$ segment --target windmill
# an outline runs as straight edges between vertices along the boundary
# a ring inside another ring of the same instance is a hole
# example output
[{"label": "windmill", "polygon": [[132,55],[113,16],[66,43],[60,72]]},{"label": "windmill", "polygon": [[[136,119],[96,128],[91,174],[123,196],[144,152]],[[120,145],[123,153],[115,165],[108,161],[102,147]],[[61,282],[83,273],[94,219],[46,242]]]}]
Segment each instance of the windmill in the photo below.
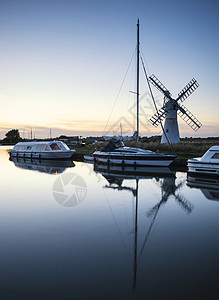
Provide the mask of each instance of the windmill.
[{"label": "windmill", "polygon": [[150,119],[149,122],[156,127],[161,123],[163,119],[165,119],[164,132],[162,136],[161,143],[170,143],[172,144],[181,142],[180,141],[179,131],[177,119],[177,114],[196,132],[202,125],[192,113],[181,103],[193,93],[199,85],[197,81],[193,78],[179,93],[177,98],[173,99],[171,94],[163,84],[157,79],[155,75],[151,75],[149,78],[150,83],[152,83],[160,92],[164,94],[164,102],[163,107],[158,110]]}]

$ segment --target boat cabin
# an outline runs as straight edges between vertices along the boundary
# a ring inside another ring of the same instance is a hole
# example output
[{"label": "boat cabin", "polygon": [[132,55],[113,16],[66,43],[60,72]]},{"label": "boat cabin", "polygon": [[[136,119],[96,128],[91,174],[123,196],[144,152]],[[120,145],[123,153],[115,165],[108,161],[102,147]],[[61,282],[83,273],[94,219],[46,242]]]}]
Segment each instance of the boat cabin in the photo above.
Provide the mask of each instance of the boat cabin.
[{"label": "boat cabin", "polygon": [[219,162],[219,146],[213,146],[201,157],[200,161],[210,161],[214,162],[212,161],[217,160],[218,164]]},{"label": "boat cabin", "polygon": [[64,143],[60,141],[50,141],[48,142],[20,142],[15,145],[13,149],[13,151],[19,151],[32,152],[57,151],[63,151],[70,150],[68,146]]}]

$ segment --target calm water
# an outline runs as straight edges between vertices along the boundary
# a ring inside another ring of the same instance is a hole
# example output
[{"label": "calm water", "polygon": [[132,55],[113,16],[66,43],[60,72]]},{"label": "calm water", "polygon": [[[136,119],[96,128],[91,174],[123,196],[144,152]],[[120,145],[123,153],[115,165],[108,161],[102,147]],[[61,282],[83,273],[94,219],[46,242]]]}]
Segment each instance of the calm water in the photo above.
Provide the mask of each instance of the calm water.
[{"label": "calm water", "polygon": [[0,291],[1,299],[203,299],[218,299],[219,259],[219,189],[217,182],[187,183],[187,174],[182,172],[171,173],[167,169],[165,176],[148,174],[136,176],[130,175],[125,176],[94,171],[92,164],[78,162],[61,164],[57,162],[51,163],[32,161],[8,161],[8,148],[1,146],[0,151],[0,199],[0,236],[1,240],[0,253]]}]

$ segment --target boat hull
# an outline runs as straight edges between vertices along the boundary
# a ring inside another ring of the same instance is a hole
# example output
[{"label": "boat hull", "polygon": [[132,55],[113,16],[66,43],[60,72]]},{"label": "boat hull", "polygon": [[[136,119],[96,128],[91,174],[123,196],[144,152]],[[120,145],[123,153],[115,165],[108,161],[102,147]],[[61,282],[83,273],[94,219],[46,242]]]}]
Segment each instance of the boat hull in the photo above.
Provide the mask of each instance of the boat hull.
[{"label": "boat hull", "polygon": [[204,176],[219,177],[219,163],[214,163],[204,162],[200,160],[196,159],[191,159],[187,161],[188,170],[188,174],[192,175],[193,174],[197,176]]},{"label": "boat hull", "polygon": [[177,156],[167,155],[158,155],[154,154],[146,155],[148,154],[132,155],[121,155],[109,153],[104,153],[98,152],[93,154],[94,156],[94,162],[96,163],[113,165],[134,166],[169,166],[175,158]]},{"label": "boat hull", "polygon": [[54,160],[63,159],[70,159],[73,155],[75,151],[75,150],[57,151],[50,151],[52,152],[44,151],[35,152],[31,151],[14,151],[12,150],[9,153],[11,158],[12,157],[25,158],[38,159],[56,159]]}]

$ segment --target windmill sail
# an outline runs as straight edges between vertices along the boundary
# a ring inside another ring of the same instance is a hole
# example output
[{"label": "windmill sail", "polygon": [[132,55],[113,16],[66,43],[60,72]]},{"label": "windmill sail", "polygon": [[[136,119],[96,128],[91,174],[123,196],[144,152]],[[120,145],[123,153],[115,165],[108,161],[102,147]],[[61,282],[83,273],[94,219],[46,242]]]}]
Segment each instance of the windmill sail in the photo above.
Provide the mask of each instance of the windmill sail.
[{"label": "windmill sail", "polygon": [[149,121],[153,126],[157,127],[160,123],[166,116],[167,112],[164,106],[158,110],[158,112],[153,115],[149,120]]},{"label": "windmill sail", "polygon": [[171,95],[169,91],[167,89],[159,80],[155,75],[151,75],[149,78],[149,81],[160,91],[169,99],[171,99]]},{"label": "windmill sail", "polygon": [[193,78],[185,87],[185,88],[180,91],[176,100],[177,101],[179,100],[183,102],[186,98],[187,98],[197,89],[199,85],[197,81]]},{"label": "windmill sail", "polygon": [[178,114],[194,131],[197,131],[202,125],[197,119],[184,105],[180,105],[178,104],[179,107]]}]

